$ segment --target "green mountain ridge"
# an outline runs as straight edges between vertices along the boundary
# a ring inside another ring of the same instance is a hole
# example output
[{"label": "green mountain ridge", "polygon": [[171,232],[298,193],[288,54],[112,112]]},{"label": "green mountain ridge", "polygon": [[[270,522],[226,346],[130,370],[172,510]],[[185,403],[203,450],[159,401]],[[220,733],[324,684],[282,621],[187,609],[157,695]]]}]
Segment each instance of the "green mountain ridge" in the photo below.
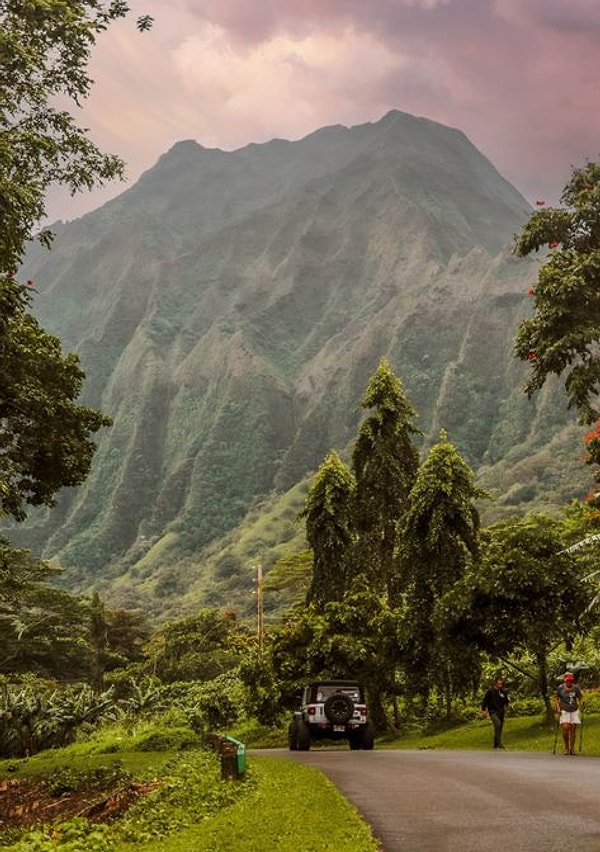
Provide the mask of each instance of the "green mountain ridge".
[{"label": "green mountain ridge", "polygon": [[153,615],[179,613],[206,603],[248,607],[249,560],[260,557],[268,568],[284,544],[301,547],[301,534],[287,511],[275,512],[259,546],[231,546],[236,528],[263,504],[284,506],[332,447],[346,449],[356,435],[362,391],[381,357],[385,354],[418,412],[425,448],[443,427],[466,460],[498,496],[487,516],[521,512],[532,505],[553,509],[586,491],[587,473],[577,458],[581,433],[557,383],[530,402],[521,391],[525,368],[512,357],[512,337],[529,308],[527,291],[536,277],[537,265],[511,256],[512,236],[530,216],[531,207],[458,130],[394,111],[372,125],[324,128],[297,142],[273,141],[226,153],[187,141],[176,144],[134,186],[103,207],[71,223],[57,225],[53,251],[32,247],[23,270],[36,284],[35,312],[44,326],[80,356],[87,378],[82,401],[112,414],[115,426],[101,434],[92,473],[83,487],[63,493],[52,512],[35,512],[25,525],[9,530],[12,538],[64,566],[65,583],[78,590],[98,589],[111,604],[140,606]]}]

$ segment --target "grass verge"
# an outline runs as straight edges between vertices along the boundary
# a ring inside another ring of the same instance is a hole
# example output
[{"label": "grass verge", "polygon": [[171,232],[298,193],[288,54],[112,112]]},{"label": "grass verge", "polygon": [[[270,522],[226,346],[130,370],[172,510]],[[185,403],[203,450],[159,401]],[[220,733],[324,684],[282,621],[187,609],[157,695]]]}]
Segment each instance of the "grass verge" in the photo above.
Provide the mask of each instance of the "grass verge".
[{"label": "grass verge", "polygon": [[[487,719],[472,721],[452,726],[441,726],[426,733],[416,731],[392,737],[387,737],[377,741],[376,748],[447,749],[489,750],[492,746],[493,732],[491,723]],[[505,720],[504,733],[504,744],[508,750],[547,752],[553,751],[557,728],[534,717],[513,717],[509,715]],[[581,754],[600,757],[600,716],[595,714],[584,718],[583,728],[578,732],[584,736],[577,739],[577,750],[582,743]],[[562,751],[560,732],[558,732],[556,749]]]},{"label": "grass verge", "polygon": [[276,849],[282,852],[375,852],[379,847],[369,828],[362,820],[353,806],[346,801],[323,775],[313,768],[288,762],[279,758],[253,756],[250,761],[251,789],[231,806],[213,814],[185,830],[143,846],[123,843],[114,847],[116,852],[191,852],[229,852],[234,849],[250,852],[262,852],[267,849]]}]

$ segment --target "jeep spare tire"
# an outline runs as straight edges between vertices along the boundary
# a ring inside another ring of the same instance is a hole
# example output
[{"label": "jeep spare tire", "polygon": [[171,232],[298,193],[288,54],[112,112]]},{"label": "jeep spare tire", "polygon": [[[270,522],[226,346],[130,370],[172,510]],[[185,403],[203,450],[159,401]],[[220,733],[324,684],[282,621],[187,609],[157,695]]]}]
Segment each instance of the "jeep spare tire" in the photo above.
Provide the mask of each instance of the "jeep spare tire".
[{"label": "jeep spare tire", "polygon": [[354,713],[354,705],[352,699],[347,695],[343,693],[334,693],[326,699],[324,706],[324,712],[328,720],[335,725],[345,725],[352,717]]}]

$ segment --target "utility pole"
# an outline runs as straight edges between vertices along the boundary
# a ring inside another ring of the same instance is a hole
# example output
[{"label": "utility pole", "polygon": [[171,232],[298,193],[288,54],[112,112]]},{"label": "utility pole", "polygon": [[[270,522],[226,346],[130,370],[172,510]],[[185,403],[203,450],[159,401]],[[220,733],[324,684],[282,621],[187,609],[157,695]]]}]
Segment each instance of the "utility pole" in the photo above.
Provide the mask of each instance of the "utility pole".
[{"label": "utility pole", "polygon": [[264,633],[264,623],[263,600],[262,566],[260,564],[256,566],[257,572],[257,634],[259,646],[262,649]]}]

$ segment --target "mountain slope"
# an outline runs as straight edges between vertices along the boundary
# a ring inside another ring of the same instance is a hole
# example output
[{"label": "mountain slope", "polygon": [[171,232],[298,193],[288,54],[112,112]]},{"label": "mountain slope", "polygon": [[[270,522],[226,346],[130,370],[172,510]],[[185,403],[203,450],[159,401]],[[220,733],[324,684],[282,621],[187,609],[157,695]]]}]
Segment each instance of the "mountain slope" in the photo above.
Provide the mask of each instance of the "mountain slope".
[{"label": "mountain slope", "polygon": [[[225,154],[188,141],[177,144],[125,194],[79,220],[57,227],[53,252],[32,249],[24,271],[37,282],[36,312],[45,326],[79,354],[88,377],[83,400],[113,415],[115,425],[101,436],[93,471],[85,486],[63,495],[55,511],[39,515],[12,535],[67,567],[67,582],[80,588],[98,587],[121,598],[124,587],[137,586],[145,607],[162,611],[196,583],[202,600],[203,550],[237,525],[250,508],[270,494],[286,492],[313,470],[332,447],[345,448],[355,435],[363,386],[384,354],[402,379],[429,443],[443,426],[468,462],[494,486],[494,469],[501,463],[503,489],[513,488],[504,460],[511,451],[521,458],[566,429],[571,443],[578,439],[559,393],[528,402],[518,389],[524,372],[511,356],[512,335],[528,307],[526,294],[536,267],[510,256],[511,238],[531,213],[528,204],[459,131],[394,111],[372,125],[324,128],[297,142],[274,141]],[[556,492],[554,504],[577,494],[578,481]],[[542,476],[525,502],[540,499],[546,486]],[[158,573],[137,582],[150,563]]]}]

